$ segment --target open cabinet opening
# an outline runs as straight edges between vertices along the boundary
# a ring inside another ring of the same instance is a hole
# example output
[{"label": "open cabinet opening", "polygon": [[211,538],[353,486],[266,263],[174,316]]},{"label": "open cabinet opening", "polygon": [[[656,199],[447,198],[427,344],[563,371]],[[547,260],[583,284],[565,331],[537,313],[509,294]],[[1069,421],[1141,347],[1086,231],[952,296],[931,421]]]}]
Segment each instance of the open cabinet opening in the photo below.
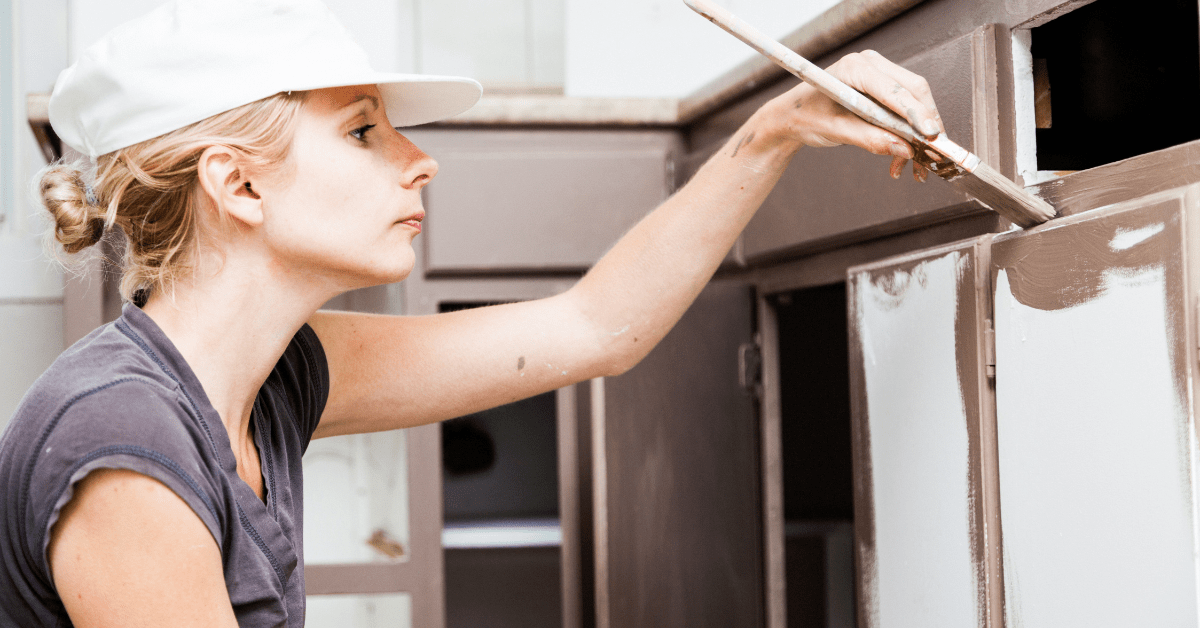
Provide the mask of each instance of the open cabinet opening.
[{"label": "open cabinet opening", "polygon": [[1033,130],[1037,157],[1027,161],[1046,177],[1051,173],[1086,169],[1187,142],[1200,138],[1200,119],[1193,113],[1200,94],[1200,19],[1196,0],[1096,0],[1044,24],[1016,32],[1017,63],[1022,66],[1023,47],[1028,46],[1027,68],[1017,67],[1019,84],[1025,76],[1025,91],[1018,84],[1018,98],[1033,101],[1018,104],[1018,110],[1025,107],[1024,132]]},{"label": "open cabinet opening", "polygon": [[787,600],[787,627],[854,627],[853,520],[854,512],[848,341],[845,283],[777,294],[772,298],[777,317],[785,526],[785,569]]},{"label": "open cabinet opening", "polygon": [[[442,423],[442,449],[445,577],[448,628],[482,626],[536,628],[562,625],[561,577],[561,534],[558,497],[557,413],[554,393],[548,393]],[[441,304],[443,313],[487,304]]]}]

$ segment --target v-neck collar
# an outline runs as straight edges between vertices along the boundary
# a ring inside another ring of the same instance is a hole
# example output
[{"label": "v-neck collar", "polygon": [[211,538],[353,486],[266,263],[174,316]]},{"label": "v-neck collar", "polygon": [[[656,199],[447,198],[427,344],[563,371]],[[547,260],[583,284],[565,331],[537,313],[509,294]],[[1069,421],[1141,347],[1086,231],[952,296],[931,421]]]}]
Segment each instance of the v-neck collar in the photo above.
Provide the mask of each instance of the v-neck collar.
[{"label": "v-neck collar", "polygon": [[[295,549],[277,520],[275,509],[267,506],[275,500],[268,489],[275,484],[273,462],[274,457],[265,453],[271,445],[267,427],[260,418],[254,417],[254,441],[259,450],[260,469],[263,475],[264,501],[253,490],[237,473],[236,460],[228,434],[218,412],[211,403],[195,373],[173,343],[153,320],[138,307],[128,303],[123,307],[122,315],[115,323],[119,329],[142,349],[170,379],[176,382],[205,433],[213,456],[233,488],[238,507],[246,516],[241,518],[242,524],[252,536],[259,536],[281,564],[289,567],[278,573],[282,585],[298,561]],[[261,410],[256,396],[254,414],[261,418]]]}]

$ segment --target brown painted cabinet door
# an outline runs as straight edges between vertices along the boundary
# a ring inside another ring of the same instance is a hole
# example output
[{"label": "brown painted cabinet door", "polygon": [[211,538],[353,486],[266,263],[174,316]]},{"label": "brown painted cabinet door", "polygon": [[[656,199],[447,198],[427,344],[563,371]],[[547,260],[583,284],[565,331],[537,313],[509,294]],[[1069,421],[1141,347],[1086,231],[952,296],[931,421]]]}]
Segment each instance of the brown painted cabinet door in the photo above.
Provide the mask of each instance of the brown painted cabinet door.
[{"label": "brown painted cabinet door", "polygon": [[753,397],[739,385],[739,346],[752,341],[752,297],[745,285],[718,281],[709,285],[673,330],[644,361],[624,375],[595,381],[592,388],[592,410],[595,459],[596,623],[601,628],[749,628],[763,624],[763,587],[758,426]]},{"label": "brown painted cabinet door", "polygon": [[997,235],[992,250],[996,343],[996,394],[1006,626],[1033,628],[1067,626],[1197,626],[1197,594],[1196,437],[1194,407],[1196,272],[1187,252],[1196,245],[1198,186],[1180,188],[1060,219],[1033,230]]},{"label": "brown painted cabinet door", "polygon": [[855,496],[855,522],[859,625],[864,628],[991,626],[999,610],[998,567],[995,552],[994,425],[986,356],[988,235],[980,238],[849,269],[848,286]]}]

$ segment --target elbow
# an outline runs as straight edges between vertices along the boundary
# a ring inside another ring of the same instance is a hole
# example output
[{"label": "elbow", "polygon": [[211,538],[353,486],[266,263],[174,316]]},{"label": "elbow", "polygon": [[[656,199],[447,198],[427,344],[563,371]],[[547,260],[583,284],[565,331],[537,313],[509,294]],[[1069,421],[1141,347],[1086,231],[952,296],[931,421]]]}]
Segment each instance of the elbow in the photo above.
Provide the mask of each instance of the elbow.
[{"label": "elbow", "polygon": [[605,350],[600,366],[601,376],[612,377],[624,374],[640,363],[653,347],[654,343],[642,341],[635,337],[627,338],[615,338],[609,342]]},{"label": "elbow", "polygon": [[634,367],[640,360],[613,360],[605,363],[602,369],[601,376],[606,377],[615,377],[624,374]]}]

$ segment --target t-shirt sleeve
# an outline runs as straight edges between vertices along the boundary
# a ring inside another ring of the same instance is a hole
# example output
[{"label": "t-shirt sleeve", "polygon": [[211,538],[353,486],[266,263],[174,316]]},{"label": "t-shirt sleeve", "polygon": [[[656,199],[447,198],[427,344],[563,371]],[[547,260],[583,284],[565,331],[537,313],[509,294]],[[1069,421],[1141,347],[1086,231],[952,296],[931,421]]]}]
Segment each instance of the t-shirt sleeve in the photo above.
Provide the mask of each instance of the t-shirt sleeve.
[{"label": "t-shirt sleeve", "polygon": [[268,380],[279,393],[283,395],[291,409],[301,441],[302,451],[306,449],[318,425],[329,395],[329,370],[326,356],[318,336],[310,326],[306,324],[296,333]]},{"label": "t-shirt sleeve", "polygon": [[65,407],[55,422],[49,427],[30,472],[24,493],[25,517],[32,525],[26,538],[32,556],[39,556],[48,575],[47,553],[51,531],[63,507],[72,499],[77,484],[93,471],[101,469],[130,470],[157,480],[169,488],[188,504],[209,530],[220,548],[223,544],[222,531],[226,515],[220,501],[219,481],[205,462],[203,451],[212,450],[211,440],[200,425],[190,417],[176,391],[136,378],[126,378],[81,396]]}]

